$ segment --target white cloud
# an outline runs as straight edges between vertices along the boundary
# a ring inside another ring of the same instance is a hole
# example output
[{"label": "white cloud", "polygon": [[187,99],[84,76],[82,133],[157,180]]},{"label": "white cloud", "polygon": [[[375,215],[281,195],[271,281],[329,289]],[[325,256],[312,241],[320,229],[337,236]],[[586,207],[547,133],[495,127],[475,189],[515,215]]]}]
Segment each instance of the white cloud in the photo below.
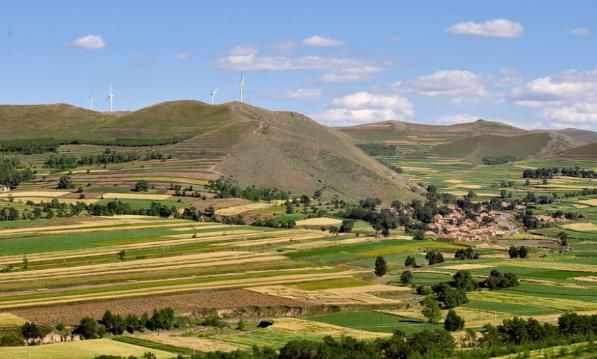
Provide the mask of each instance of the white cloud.
[{"label": "white cloud", "polygon": [[222,69],[232,71],[280,71],[303,70],[331,71],[321,76],[320,81],[326,83],[338,83],[365,80],[372,74],[382,71],[389,65],[379,66],[375,64],[358,59],[316,56],[311,55],[296,57],[289,54],[285,54],[273,56],[267,55],[261,55],[259,49],[254,47],[237,46],[229,50],[229,54],[216,60],[216,66]]},{"label": "white cloud", "polygon": [[383,68],[376,66],[366,65],[361,66],[353,67],[342,69],[338,71],[324,74],[320,79],[321,82],[328,83],[342,83],[360,81],[369,78],[372,74],[380,72],[384,70]]},{"label": "white cloud", "polygon": [[276,71],[299,70],[320,70],[351,67],[356,67],[362,65],[360,61],[352,59],[314,56],[290,57],[292,56],[259,56],[259,49],[252,47],[237,46],[230,50],[228,55],[220,58],[216,61],[216,65],[222,69],[236,71]]},{"label": "white cloud", "polygon": [[76,39],[70,43],[74,46],[82,48],[96,50],[105,48],[107,44],[103,38],[99,35],[89,34],[90,35],[83,36]]},{"label": "white cloud", "polygon": [[532,80],[523,85],[512,90],[512,99],[516,105],[537,109],[542,116],[554,121],[574,123],[590,123],[597,122],[597,70],[589,71],[568,70],[563,72]]},{"label": "white cloud", "polygon": [[496,102],[501,101],[501,96],[496,92],[490,90],[489,88],[492,84],[497,85],[499,82],[492,81],[492,77],[463,70],[441,70],[428,75],[424,75],[410,81],[393,83],[394,88],[399,91],[405,91],[409,93],[415,93],[421,96],[430,97],[441,97],[448,98],[452,104],[457,104],[472,103],[485,101]]},{"label": "white cloud", "polygon": [[591,35],[590,31],[588,29],[584,28],[573,28],[568,31],[571,35],[578,36],[587,36]]},{"label": "white cloud", "polygon": [[389,120],[395,120],[406,119],[414,117],[414,105],[406,98],[400,96],[394,95],[373,94],[368,92],[362,91],[339,98],[334,99],[330,104],[330,108],[322,114],[314,116],[319,118],[326,123],[338,126],[341,125],[350,125]]},{"label": "white cloud", "polygon": [[303,88],[299,89],[286,91],[288,92],[283,97],[300,100],[312,100],[320,97],[322,93],[322,89],[306,88]]},{"label": "white cloud", "polygon": [[494,19],[479,23],[470,21],[458,23],[447,28],[446,31],[454,34],[487,37],[512,38],[523,36],[524,30],[522,24],[506,19]]},{"label": "white cloud", "polygon": [[175,55],[176,59],[183,61],[189,59],[189,56],[187,52],[180,52]]},{"label": "white cloud", "polygon": [[303,40],[302,43],[307,46],[330,47],[343,46],[344,42],[324,37],[318,35],[314,35]]}]

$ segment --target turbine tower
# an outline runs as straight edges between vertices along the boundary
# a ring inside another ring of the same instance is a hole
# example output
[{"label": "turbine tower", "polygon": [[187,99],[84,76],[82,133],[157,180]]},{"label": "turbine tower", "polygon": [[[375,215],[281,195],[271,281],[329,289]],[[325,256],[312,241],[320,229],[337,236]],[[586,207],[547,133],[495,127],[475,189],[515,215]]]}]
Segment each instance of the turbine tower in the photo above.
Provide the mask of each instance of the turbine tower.
[{"label": "turbine tower", "polygon": [[109,89],[109,93],[106,99],[106,101],[109,101],[110,103],[110,112],[113,112],[113,101],[114,95],[112,91],[112,85],[110,85]]},{"label": "turbine tower", "polygon": [[95,99],[94,98],[94,91],[92,91],[91,95],[88,100],[89,105],[89,109],[93,111],[93,107]]},{"label": "turbine tower", "polygon": [[214,98],[217,93],[219,90],[220,89],[216,89],[214,90],[210,90],[211,104],[214,105]]},{"label": "turbine tower", "polygon": [[244,85],[245,79],[243,74],[241,71],[241,75],[239,83],[240,91],[240,102],[242,103],[244,102],[243,95],[244,89]]}]

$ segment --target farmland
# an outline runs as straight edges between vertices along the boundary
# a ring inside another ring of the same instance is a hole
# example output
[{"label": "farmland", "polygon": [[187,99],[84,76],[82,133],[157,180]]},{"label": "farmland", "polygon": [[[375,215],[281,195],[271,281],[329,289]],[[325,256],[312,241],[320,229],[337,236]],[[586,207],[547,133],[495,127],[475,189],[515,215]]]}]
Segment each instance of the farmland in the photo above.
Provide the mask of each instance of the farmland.
[{"label": "farmland", "polygon": [[[255,125],[244,117],[250,109],[224,106],[219,110],[243,119],[224,126],[218,117],[204,129],[196,127],[194,136],[152,146],[128,146],[69,143],[58,146],[56,154],[76,156],[139,152],[138,160],[100,165],[80,165],[66,170],[47,167],[48,153],[15,154],[23,163],[37,171],[36,178],[0,194],[0,208],[15,208],[21,216],[0,223],[0,338],[18,334],[25,322],[33,322],[50,331],[44,344],[33,346],[6,346],[0,349],[0,357],[91,358],[97,354],[141,355],[149,350],[161,358],[215,351],[250,351],[253,346],[281,349],[291,340],[307,340],[322,343],[326,334],[336,338],[348,336],[367,341],[388,340],[396,330],[407,336],[443,329],[449,310],[443,305],[434,321],[422,315],[424,297],[429,297],[434,284],[449,282],[458,272],[465,271],[480,284],[496,270],[517,277],[518,285],[494,290],[482,285],[466,293],[467,301],[456,306],[453,311],[464,320],[464,326],[451,334],[460,349],[468,330],[481,337],[486,324],[496,325],[515,317],[534,318],[543,323],[557,323],[560,316],[573,311],[585,316],[597,314],[597,195],[577,192],[597,187],[595,179],[561,176],[545,179],[522,179],[523,169],[562,167],[596,168],[592,158],[534,156],[502,164],[483,165],[478,158],[434,151],[434,145],[461,140],[461,132],[416,141],[409,137],[396,142],[377,133],[359,137],[347,130],[356,142],[380,141],[397,146],[393,154],[370,155],[368,166],[385,176],[397,167],[410,189],[408,195],[390,191],[406,208],[413,199],[423,201],[428,195],[422,190],[432,184],[440,195],[451,194],[455,198],[450,206],[474,192],[473,205],[502,195],[524,207],[528,193],[556,198],[548,203],[532,203],[533,214],[547,218],[546,224],[527,229],[517,216],[522,208],[509,209],[505,220],[517,229],[506,236],[468,240],[444,237],[403,224],[395,225],[384,235],[377,222],[367,217],[348,217],[345,211],[356,208],[375,216],[391,207],[388,197],[370,208],[358,201],[380,192],[364,190],[341,197],[348,187],[344,181],[332,182],[303,194],[303,188],[264,182],[263,178],[251,183],[230,178],[226,188],[213,185],[230,162],[230,141]],[[102,321],[106,311],[124,317],[140,317],[171,307],[176,318],[168,330],[147,327],[102,334],[103,338],[67,342],[85,316]],[[523,135],[515,129],[483,124],[477,126],[488,126],[494,135]],[[509,250],[513,245],[529,252],[524,258],[510,258]],[[374,274],[374,265],[380,257],[388,265],[382,276]],[[548,219],[556,211],[575,213],[575,218]],[[455,259],[468,248],[478,257]],[[443,260],[430,264],[430,253],[440,253]],[[65,176],[72,182],[65,188],[56,188]],[[162,159],[151,159],[149,153],[163,153]],[[185,112],[197,104],[184,103]],[[168,104],[169,109],[177,112],[177,104]],[[411,271],[412,278],[403,277],[404,271]],[[568,243],[560,243],[563,232]]]}]

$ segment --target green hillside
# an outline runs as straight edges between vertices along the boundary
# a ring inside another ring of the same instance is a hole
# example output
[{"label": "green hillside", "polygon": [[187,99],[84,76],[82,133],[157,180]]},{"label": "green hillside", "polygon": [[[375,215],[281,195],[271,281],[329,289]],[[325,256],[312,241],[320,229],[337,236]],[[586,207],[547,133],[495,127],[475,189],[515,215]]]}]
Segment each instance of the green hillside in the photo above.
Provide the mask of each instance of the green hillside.
[{"label": "green hillside", "polygon": [[[323,190],[324,198],[337,194],[347,199],[356,200],[369,196],[377,196],[386,200],[415,198],[418,187],[365,154],[341,133],[296,113],[270,111],[235,102],[214,106],[195,101],[176,101],[158,104],[135,112],[110,114],[90,111],[67,105],[13,106],[0,106],[0,120],[4,125],[0,130],[0,139],[54,137],[52,138],[94,142],[121,139],[179,139],[178,143],[162,147],[162,151],[173,154],[175,161],[153,164],[150,173],[154,176],[179,176],[198,179],[212,179],[222,176],[233,176],[243,185],[273,186],[298,193],[312,194],[315,190]],[[147,168],[128,172],[129,176],[147,176]],[[71,145],[68,150],[76,153],[80,149]],[[104,176],[123,176],[120,172]]]},{"label": "green hillside", "polygon": [[475,136],[435,146],[430,151],[437,156],[447,157],[466,158],[474,162],[479,162],[483,157],[492,156],[512,156],[519,160],[534,157],[541,157],[555,154],[578,145],[578,141],[564,135],[542,132],[513,136],[483,135]]}]

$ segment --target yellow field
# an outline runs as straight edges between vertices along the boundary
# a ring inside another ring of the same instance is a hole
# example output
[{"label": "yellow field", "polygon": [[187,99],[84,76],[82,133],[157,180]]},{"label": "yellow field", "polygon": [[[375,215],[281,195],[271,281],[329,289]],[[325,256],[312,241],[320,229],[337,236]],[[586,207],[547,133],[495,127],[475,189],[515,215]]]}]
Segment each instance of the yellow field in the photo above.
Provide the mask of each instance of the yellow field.
[{"label": "yellow field", "polygon": [[151,200],[166,200],[172,197],[169,195],[151,194],[133,193],[105,193],[102,198],[109,199],[130,199]]},{"label": "yellow field", "polygon": [[597,231],[597,225],[593,223],[587,222],[583,223],[574,223],[562,225],[561,227],[572,230],[579,231],[583,231],[590,232]]},{"label": "yellow field", "polygon": [[261,209],[266,208],[272,207],[274,205],[272,203],[262,202],[255,202],[257,203],[252,203],[236,206],[229,207],[221,209],[216,210],[216,214],[224,216],[231,216],[236,215],[253,210]]},{"label": "yellow field", "polygon": [[302,220],[297,221],[296,224],[298,226],[327,226],[338,225],[342,223],[342,221],[338,219],[332,218],[320,217],[322,218],[313,218]]},{"label": "yellow field", "polygon": [[239,349],[249,349],[242,346],[224,342],[214,339],[210,339],[193,336],[184,336],[176,335],[176,333],[143,333],[141,334],[130,335],[133,337],[151,341],[157,343],[195,350],[198,352],[212,352],[216,351],[227,352],[233,351]]},{"label": "yellow field", "polygon": [[71,193],[67,191],[18,191],[16,192],[0,193],[0,198],[5,198],[12,197],[16,198],[25,197],[38,197],[53,198],[62,196]]},{"label": "yellow field", "polygon": [[108,355],[135,356],[141,356],[146,352],[152,351],[160,359],[172,358],[174,354],[166,352],[114,341],[107,339],[98,339],[96,340],[90,340],[50,344],[36,346],[6,347],[0,348],[0,359],[91,359],[98,355],[104,354]]},{"label": "yellow field", "polygon": [[410,288],[402,287],[379,285],[370,285],[346,288],[339,288],[319,290],[317,291],[303,290],[295,287],[291,287],[283,285],[271,285],[269,286],[264,286],[248,288],[249,290],[260,293],[265,294],[313,303],[331,305],[354,304],[396,304],[402,302],[398,300],[382,298],[375,295],[375,293],[386,292],[410,291]]},{"label": "yellow field", "polygon": [[178,177],[170,177],[150,176],[146,176],[144,177],[131,177],[127,179],[131,181],[136,181],[143,180],[148,181],[165,182],[186,183],[200,185],[204,185],[208,183],[208,180],[188,178]]},{"label": "yellow field", "polygon": [[578,203],[584,204],[590,206],[597,206],[597,198],[593,199],[578,201]]},{"label": "yellow field", "polygon": [[503,303],[533,305],[565,311],[592,311],[597,310],[597,303],[590,303],[585,301],[566,299],[543,298],[543,297],[521,295],[496,291],[479,291],[468,294],[469,299],[473,300],[475,299],[479,300]]},{"label": "yellow field", "polygon": [[0,328],[13,327],[21,326],[25,323],[25,319],[19,317],[10,313],[4,312],[0,312]]}]

